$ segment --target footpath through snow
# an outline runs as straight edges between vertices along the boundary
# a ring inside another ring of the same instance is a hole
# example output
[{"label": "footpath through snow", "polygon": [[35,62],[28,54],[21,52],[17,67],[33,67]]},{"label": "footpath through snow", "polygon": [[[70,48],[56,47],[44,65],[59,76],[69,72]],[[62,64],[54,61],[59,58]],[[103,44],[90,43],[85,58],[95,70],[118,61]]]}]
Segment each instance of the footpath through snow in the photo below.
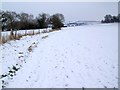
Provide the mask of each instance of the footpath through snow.
[{"label": "footpath through snow", "polygon": [[[8,88],[67,88],[76,88],[83,88],[81,87],[90,88],[102,88],[106,87],[111,88],[118,87],[118,28],[117,24],[97,24],[95,25],[89,25],[74,27],[64,28],[60,31],[57,31],[41,35],[31,36],[25,37],[18,41],[12,41],[3,45],[4,46],[0,46],[0,48],[3,52],[2,56],[2,60],[0,62],[2,65],[3,70],[2,74],[4,74],[15,69],[19,69],[18,71],[14,73],[13,77],[9,76],[2,78],[4,86]],[[14,69],[13,68],[15,65]]]}]

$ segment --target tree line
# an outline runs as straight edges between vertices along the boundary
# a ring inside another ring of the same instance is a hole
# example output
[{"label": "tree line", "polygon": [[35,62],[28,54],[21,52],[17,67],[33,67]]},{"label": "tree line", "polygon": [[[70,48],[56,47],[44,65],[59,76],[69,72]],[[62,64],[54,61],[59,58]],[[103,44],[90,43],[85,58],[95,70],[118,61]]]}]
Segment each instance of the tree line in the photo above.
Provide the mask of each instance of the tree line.
[{"label": "tree line", "polygon": [[104,16],[104,20],[100,21],[103,23],[109,23],[120,22],[120,14],[116,15],[118,16],[113,16],[109,14]]},{"label": "tree line", "polygon": [[18,13],[11,11],[0,11],[0,21],[3,23],[0,23],[1,28],[2,26],[2,31],[10,31],[19,30],[34,29],[39,29],[48,28],[50,26],[54,29],[59,29],[65,25],[63,24],[65,19],[64,20],[64,15],[59,13],[57,13],[53,15],[50,16],[49,14],[45,13],[39,14],[39,15],[35,17],[31,14],[26,13],[22,12],[23,13]]}]

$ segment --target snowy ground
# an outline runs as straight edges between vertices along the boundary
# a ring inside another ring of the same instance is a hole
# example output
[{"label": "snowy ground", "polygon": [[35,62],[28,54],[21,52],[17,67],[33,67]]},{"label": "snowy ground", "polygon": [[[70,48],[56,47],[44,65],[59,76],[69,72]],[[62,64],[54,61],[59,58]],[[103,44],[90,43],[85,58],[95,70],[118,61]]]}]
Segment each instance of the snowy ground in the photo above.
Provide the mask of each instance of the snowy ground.
[{"label": "snowy ground", "polygon": [[57,31],[49,33],[33,36],[28,36],[24,37],[20,40],[14,41],[12,41],[0,46],[0,51],[2,51],[2,60],[0,60],[0,65],[2,62],[2,73],[1,77],[2,85],[8,88],[48,88],[46,87],[53,88],[67,88],[65,87],[72,88],[83,88],[81,87],[90,88],[102,88],[106,87],[111,88],[118,87],[118,28],[117,24],[97,24],[95,25],[89,25],[74,27],[63,28],[61,31]]}]

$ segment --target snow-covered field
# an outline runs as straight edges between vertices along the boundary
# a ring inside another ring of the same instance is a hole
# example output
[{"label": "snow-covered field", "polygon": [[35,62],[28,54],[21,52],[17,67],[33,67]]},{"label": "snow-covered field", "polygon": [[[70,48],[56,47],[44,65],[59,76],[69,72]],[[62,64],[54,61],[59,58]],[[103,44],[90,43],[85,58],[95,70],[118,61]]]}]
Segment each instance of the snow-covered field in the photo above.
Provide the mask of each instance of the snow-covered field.
[{"label": "snow-covered field", "polygon": [[116,23],[114,24],[101,24],[87,25],[75,27],[62,28],[62,30],[33,36],[27,36],[15,41],[11,41],[0,46],[0,50],[2,54],[2,59],[0,60],[0,64],[2,64],[2,73],[1,77],[2,85],[8,88],[76,88],[83,88],[81,87],[88,88],[105,88],[103,87],[111,88],[118,87],[118,24]]}]

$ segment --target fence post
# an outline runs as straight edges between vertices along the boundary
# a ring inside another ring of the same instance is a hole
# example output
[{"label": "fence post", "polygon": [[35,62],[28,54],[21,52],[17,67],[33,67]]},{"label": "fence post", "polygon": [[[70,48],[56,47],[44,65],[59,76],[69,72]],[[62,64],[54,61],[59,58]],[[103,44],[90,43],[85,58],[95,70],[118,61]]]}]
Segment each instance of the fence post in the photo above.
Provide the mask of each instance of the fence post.
[{"label": "fence post", "polygon": [[2,33],[1,35],[2,31],[0,27],[0,44],[2,44]]},{"label": "fence post", "polygon": [[40,33],[40,28],[39,30],[39,35]]}]

